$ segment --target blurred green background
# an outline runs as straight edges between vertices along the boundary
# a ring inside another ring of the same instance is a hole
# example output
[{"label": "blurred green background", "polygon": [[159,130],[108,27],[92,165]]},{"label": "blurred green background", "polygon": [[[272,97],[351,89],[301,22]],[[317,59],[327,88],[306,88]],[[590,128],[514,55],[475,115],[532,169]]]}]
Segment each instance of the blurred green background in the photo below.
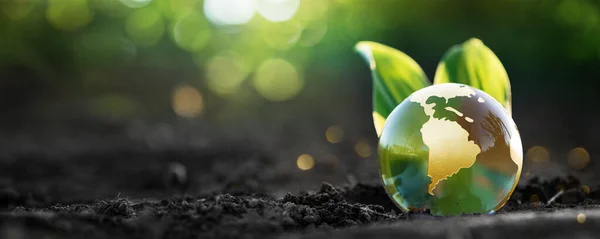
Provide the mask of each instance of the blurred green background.
[{"label": "blurred green background", "polygon": [[597,81],[600,77],[600,0],[525,1],[510,0],[484,1],[331,0],[1,0],[0,5],[0,105],[2,128],[16,133],[63,125],[70,127],[87,122],[106,124],[143,124],[159,125],[159,131],[176,138],[171,125],[188,124],[219,129],[219,134],[261,140],[274,149],[285,149],[285,153],[274,153],[302,169],[323,163],[338,164],[339,160],[373,158],[377,141],[371,120],[371,78],[368,67],[353,50],[354,43],[364,40],[376,41],[399,49],[415,59],[431,79],[440,58],[447,49],[472,37],[478,37],[499,56],[511,78],[513,93],[513,115],[521,131],[525,151],[536,145],[542,147],[558,165],[567,165],[567,156],[573,148],[580,147],[593,156],[600,140],[599,111],[596,105]]}]

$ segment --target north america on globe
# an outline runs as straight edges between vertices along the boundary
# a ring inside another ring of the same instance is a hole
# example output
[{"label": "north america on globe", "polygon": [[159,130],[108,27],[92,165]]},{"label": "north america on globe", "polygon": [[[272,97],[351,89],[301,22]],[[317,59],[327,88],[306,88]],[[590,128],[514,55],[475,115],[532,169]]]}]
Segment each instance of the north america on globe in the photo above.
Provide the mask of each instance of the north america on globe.
[{"label": "north america on globe", "polygon": [[435,214],[484,213],[496,210],[504,204],[517,183],[522,163],[522,151],[520,137],[515,124],[500,104],[484,92],[471,87],[459,84],[442,84],[425,88],[415,92],[395,109],[387,119],[380,140],[380,165],[382,176],[387,192],[400,207],[406,210],[428,208]]}]

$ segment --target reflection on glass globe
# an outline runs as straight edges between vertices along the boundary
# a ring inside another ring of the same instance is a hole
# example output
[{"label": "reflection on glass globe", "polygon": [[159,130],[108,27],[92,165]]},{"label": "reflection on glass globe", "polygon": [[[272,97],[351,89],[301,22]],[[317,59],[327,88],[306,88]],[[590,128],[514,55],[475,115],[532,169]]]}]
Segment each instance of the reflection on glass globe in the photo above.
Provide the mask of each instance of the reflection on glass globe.
[{"label": "reflection on glass globe", "polygon": [[428,208],[433,215],[454,215],[464,213],[487,213],[495,211],[504,205],[515,188],[521,172],[523,155],[521,140],[517,127],[500,103],[483,91],[461,84],[448,83],[430,86],[416,91],[395,108],[387,119],[382,131],[379,144],[379,166],[384,185],[389,196],[404,211],[416,210]]}]

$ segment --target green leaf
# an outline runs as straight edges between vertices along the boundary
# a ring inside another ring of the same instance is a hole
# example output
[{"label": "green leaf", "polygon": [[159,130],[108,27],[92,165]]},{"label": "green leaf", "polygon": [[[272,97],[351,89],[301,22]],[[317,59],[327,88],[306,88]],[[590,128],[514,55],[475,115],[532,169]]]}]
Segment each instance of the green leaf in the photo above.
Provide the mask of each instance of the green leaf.
[{"label": "green leaf", "polygon": [[385,121],[385,120],[394,108],[415,91],[425,87],[431,85],[422,69],[412,58],[402,52],[390,47],[374,42],[359,42],[355,47],[356,51],[365,59],[371,68],[373,81],[373,115],[375,128],[379,137]]},{"label": "green leaf", "polygon": [[456,45],[447,51],[438,66],[434,79],[434,84],[449,83],[447,82],[466,84],[484,91],[489,94],[504,106],[508,113],[511,114],[511,91],[510,82],[506,71],[502,64],[496,55],[478,39],[473,38],[460,45]]}]

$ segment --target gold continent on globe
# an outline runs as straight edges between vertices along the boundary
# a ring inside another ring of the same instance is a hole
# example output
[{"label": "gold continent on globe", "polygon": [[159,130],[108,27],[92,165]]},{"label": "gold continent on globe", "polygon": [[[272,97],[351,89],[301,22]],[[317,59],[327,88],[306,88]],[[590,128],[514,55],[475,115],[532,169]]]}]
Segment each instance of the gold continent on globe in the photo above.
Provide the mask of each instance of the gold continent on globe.
[{"label": "gold continent on globe", "polygon": [[462,84],[447,83],[433,85],[416,91],[395,108],[387,118],[380,137],[379,146],[379,168],[386,191],[395,204],[405,211],[416,209],[430,209],[431,213],[437,215],[455,215],[463,213],[488,213],[496,211],[505,204],[517,185],[521,172],[523,155],[521,139],[517,127],[511,117],[500,103],[485,92]]}]

